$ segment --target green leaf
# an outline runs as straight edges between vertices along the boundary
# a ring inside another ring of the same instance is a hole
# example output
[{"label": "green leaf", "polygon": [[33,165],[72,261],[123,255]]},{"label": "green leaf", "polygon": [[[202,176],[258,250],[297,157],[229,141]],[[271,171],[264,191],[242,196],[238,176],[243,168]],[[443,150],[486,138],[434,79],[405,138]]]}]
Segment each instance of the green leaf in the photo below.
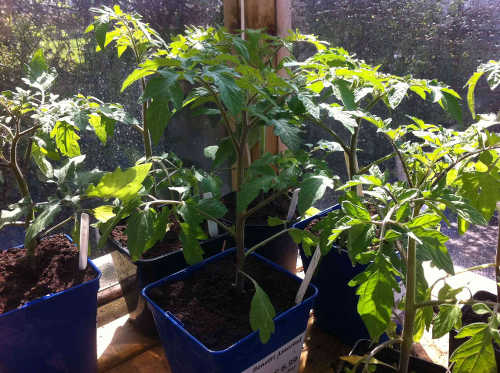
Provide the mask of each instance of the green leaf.
[{"label": "green leaf", "polygon": [[402,101],[406,95],[407,92],[409,88],[408,84],[404,82],[398,82],[390,87],[390,89],[388,93],[388,99],[389,105],[391,109],[394,109],[399,106]]},{"label": "green leaf", "polygon": [[153,143],[157,145],[161,139],[164,133],[166,127],[173,115],[169,108],[168,103],[165,99],[159,99],[159,98],[151,101],[148,106],[146,113],[146,119]]},{"label": "green leaf", "polygon": [[440,338],[449,332],[453,328],[459,328],[461,325],[461,316],[462,316],[460,307],[457,305],[453,305],[445,304],[440,306],[439,313],[433,322],[432,337],[434,339]]},{"label": "green leaf", "polygon": [[105,49],[106,34],[109,28],[109,24],[110,23],[97,21],[94,24],[95,37],[98,44],[101,49]]},{"label": "green leaf", "polygon": [[411,220],[407,225],[409,229],[413,229],[421,227],[426,228],[432,228],[436,226],[441,220],[441,216],[431,213],[427,213],[418,216]]},{"label": "green leaf", "polygon": [[250,180],[242,185],[240,189],[237,193],[237,211],[240,212],[245,211],[251,202],[255,200],[261,191],[266,192],[270,189],[275,178],[272,176],[264,176],[253,179],[255,180]]},{"label": "green leaf", "polygon": [[143,211],[135,210],[128,219],[126,233],[128,238],[127,241],[127,246],[133,260],[138,260],[142,254],[155,245],[158,241],[162,239],[166,232],[166,228],[168,216],[168,209],[165,208],[159,213],[153,209],[149,208]]},{"label": "green leaf", "polygon": [[458,98],[448,92],[442,91],[443,96],[442,99],[442,103],[444,107],[445,110],[456,120],[461,124],[463,120],[462,115],[462,109],[460,101]]},{"label": "green leaf", "polygon": [[202,261],[203,259],[203,251],[194,233],[194,227],[186,223],[181,223],[181,228],[180,237],[183,247],[183,254],[186,261],[189,265],[193,265]]},{"label": "green leaf", "polygon": [[0,210],[0,230],[10,222],[18,220],[23,219],[27,213],[29,207],[24,203],[24,199],[20,201],[22,202],[10,205],[9,205],[7,210]]},{"label": "green leaf", "polygon": [[304,231],[300,229],[295,228],[291,228],[288,232],[294,242],[294,243],[299,244],[302,242],[302,239],[304,235]]},{"label": "green leaf", "polygon": [[333,189],[333,183],[332,179],[324,176],[319,175],[316,175],[305,178],[300,185],[299,197],[297,206],[300,214],[304,214],[315,202],[322,198],[327,188]]},{"label": "green leaf", "polygon": [[472,309],[476,314],[481,315],[488,314],[492,313],[492,311],[486,304],[482,303],[477,303],[472,305]]},{"label": "green leaf", "polygon": [[351,203],[353,202],[347,201],[343,201],[341,207],[342,205],[342,209],[345,213],[347,215],[351,217],[359,219],[363,221],[370,221],[371,217],[369,211],[363,206],[359,204],[360,205]]},{"label": "green leaf", "polygon": [[287,223],[287,221],[282,219],[280,219],[276,217],[269,216],[267,220],[267,222],[268,226],[273,227],[283,225]]},{"label": "green leaf", "polygon": [[53,220],[57,215],[61,209],[61,205],[58,203],[51,203],[45,207],[43,211],[33,220],[26,231],[25,240],[25,247],[27,248],[32,247],[33,241],[40,232],[47,228],[49,224],[51,224]]},{"label": "green leaf", "polygon": [[301,129],[294,125],[289,123],[286,119],[276,119],[271,121],[271,124],[274,128],[274,132],[290,150],[295,151],[299,150],[302,143],[302,133]]},{"label": "green leaf", "polygon": [[112,205],[102,205],[97,207],[92,210],[95,218],[100,222],[104,223],[111,219],[117,215],[113,212],[114,206]]},{"label": "green leaf", "polygon": [[79,137],[76,132],[74,127],[66,122],[62,121],[58,121],[51,132],[50,137],[55,139],[57,147],[62,154],[70,157],[74,157],[80,155],[80,148],[78,142]]},{"label": "green leaf", "polygon": [[129,74],[122,84],[121,91],[119,92],[122,92],[129,86],[136,81],[145,77],[151,75],[155,73],[155,70],[150,69],[141,67],[140,67],[136,69],[130,74]]},{"label": "green leaf", "polygon": [[484,73],[484,71],[476,71],[470,78],[467,82],[466,85],[468,87],[467,96],[468,106],[473,118],[477,117],[476,116],[475,109],[475,103],[474,92],[478,81]]},{"label": "green leaf", "polygon": [[455,362],[453,373],[493,373],[497,371],[496,362],[492,341],[492,336],[488,329],[487,323],[484,328],[476,333],[468,340],[456,349],[450,358],[450,362]]},{"label": "green leaf", "polygon": [[48,71],[50,69],[49,68],[45,59],[42,49],[37,49],[33,55],[29,65],[29,78],[32,82],[33,81],[37,80],[43,73]]},{"label": "green leaf", "polygon": [[38,145],[34,142],[33,142],[31,146],[31,156],[38,167],[44,176],[48,178],[52,178],[54,173],[53,168],[51,164],[47,159],[43,153]]},{"label": "green leaf", "polygon": [[255,293],[251,301],[250,314],[249,318],[251,327],[253,331],[259,331],[259,336],[262,343],[267,343],[275,329],[273,318],[276,316],[275,310],[268,296],[260,286],[252,279],[255,289]]},{"label": "green leaf", "polygon": [[360,296],[358,303],[357,309],[367,328],[372,339],[378,340],[389,324],[394,304],[393,287],[391,280],[391,274],[379,268],[374,269],[376,270],[368,271],[366,280],[357,289],[356,294]]},{"label": "green leaf", "polygon": [[206,214],[210,215],[210,216],[215,218],[219,218],[223,217],[227,213],[227,209],[221,201],[211,198],[208,199],[201,199],[198,204],[197,208]]},{"label": "green leaf", "polygon": [[237,116],[242,110],[244,106],[244,102],[245,96],[241,88],[239,88],[234,79],[223,74],[219,74],[211,72],[206,75],[211,77],[213,81],[219,92],[221,100],[233,116]]},{"label": "green leaf", "polygon": [[152,164],[150,162],[132,167],[124,171],[119,167],[111,173],[107,173],[102,177],[97,186],[91,185],[87,188],[86,195],[90,197],[95,197],[104,199],[117,198],[125,201],[136,195],[142,186],[142,183],[148,174]]},{"label": "green leaf", "polygon": [[93,127],[96,134],[99,139],[103,145],[106,145],[107,139],[113,135],[114,130],[114,126],[116,121],[107,117],[103,115],[99,115],[94,113],[89,115],[89,124]]},{"label": "green leaf", "polygon": [[434,265],[450,274],[454,274],[454,266],[446,246],[445,243],[448,239],[448,237],[435,229],[427,230],[420,229],[414,231],[414,233],[422,243],[418,245],[418,250],[421,250],[426,255],[430,257]]},{"label": "green leaf", "polygon": [[350,84],[348,81],[341,79],[335,81],[335,86],[338,90],[340,94],[341,99],[344,106],[347,110],[354,110],[358,107],[357,106],[355,102],[355,98],[354,94],[350,88]]},{"label": "green leaf", "polygon": [[161,70],[160,75],[149,80],[144,93],[144,100],[152,98],[160,98],[171,101],[174,105],[174,107],[178,109],[182,107],[183,100],[184,98],[184,94],[182,89],[177,81],[178,77],[176,73],[165,70]]},{"label": "green leaf", "polygon": [[228,137],[221,140],[218,147],[213,164],[213,168],[216,168],[224,164],[225,161],[228,161],[229,164],[233,164],[236,159],[236,155],[231,139]]}]

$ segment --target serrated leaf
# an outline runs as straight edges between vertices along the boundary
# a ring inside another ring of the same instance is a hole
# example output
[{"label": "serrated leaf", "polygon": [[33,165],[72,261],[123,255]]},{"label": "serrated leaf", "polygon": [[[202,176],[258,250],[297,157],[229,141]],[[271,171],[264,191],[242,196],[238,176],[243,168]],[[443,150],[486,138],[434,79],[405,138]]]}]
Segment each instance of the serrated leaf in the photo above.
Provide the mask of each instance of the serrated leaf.
[{"label": "serrated leaf", "polygon": [[449,332],[453,328],[460,327],[461,321],[461,316],[462,316],[460,307],[457,305],[453,305],[445,304],[440,306],[439,312],[433,323],[432,334],[433,339],[440,338]]},{"label": "serrated leaf", "polygon": [[58,150],[64,155],[70,157],[74,157],[80,155],[80,148],[78,142],[80,138],[76,132],[75,128],[71,125],[66,122],[62,121],[58,121],[50,133],[50,137],[55,139]]},{"label": "serrated leaf", "polygon": [[418,250],[421,250],[432,259],[432,263],[439,268],[444,270],[450,274],[454,274],[454,266],[445,243],[450,238],[438,231],[433,229],[429,230],[424,230],[420,229],[413,232],[421,242],[418,246]]},{"label": "serrated leaf", "polygon": [[356,218],[365,221],[370,221],[371,217],[369,212],[365,207],[361,205],[355,204],[349,201],[343,201],[342,204],[342,209],[348,216]]},{"label": "serrated leaf", "polygon": [[47,206],[44,209],[31,223],[26,231],[25,240],[25,247],[27,248],[31,247],[33,239],[41,232],[49,226],[57,215],[61,209],[61,205],[58,203],[52,203]]},{"label": "serrated leaf", "polygon": [[31,156],[38,167],[44,176],[48,178],[52,178],[54,174],[53,168],[50,162],[48,161],[38,145],[34,142],[31,145]]},{"label": "serrated leaf", "polygon": [[476,116],[475,109],[475,103],[474,92],[478,81],[484,73],[484,71],[477,71],[470,77],[466,84],[468,88],[467,95],[468,106],[473,118],[477,117]]},{"label": "serrated leaf", "polygon": [[142,183],[148,174],[152,164],[150,162],[132,167],[124,171],[119,167],[111,173],[106,173],[100,180],[96,186],[91,185],[87,188],[86,195],[90,197],[95,197],[104,199],[117,198],[125,201],[136,195],[142,186]]},{"label": "serrated leaf", "polygon": [[110,23],[97,21],[94,24],[95,37],[98,44],[101,49],[105,49],[106,34],[109,28],[109,24]]},{"label": "serrated leaf", "polygon": [[295,151],[299,150],[302,143],[302,139],[301,135],[302,133],[301,129],[294,125],[289,123],[286,119],[282,119],[271,120],[271,124],[274,128],[274,132],[290,150]]},{"label": "serrated leaf", "polygon": [[456,120],[461,124],[463,120],[462,115],[462,109],[460,101],[458,98],[448,92],[442,91],[443,96],[441,100],[445,110]]},{"label": "serrated leaf", "polygon": [[355,102],[355,97],[350,87],[350,83],[349,82],[342,79],[338,79],[334,83],[340,94],[340,97],[342,101],[344,107],[348,110],[354,110],[358,107],[357,106]]},{"label": "serrated leaf", "polygon": [[116,216],[117,215],[113,212],[114,206],[110,205],[104,205],[96,207],[92,210],[95,218],[100,222],[104,223]]},{"label": "serrated leaf", "polygon": [[157,242],[163,238],[166,232],[166,228],[168,215],[168,211],[165,207],[159,213],[153,209],[149,208],[142,211],[135,210],[128,219],[126,232],[127,236],[127,246],[131,256],[132,260],[138,260],[146,251],[154,246]]},{"label": "serrated leaf", "polygon": [[49,68],[44,56],[43,51],[42,49],[37,49],[33,55],[29,65],[29,78],[32,82],[33,81],[37,80],[43,73],[48,71]]},{"label": "serrated leaf", "polygon": [[275,329],[273,318],[276,316],[275,310],[268,296],[260,286],[252,279],[255,289],[255,293],[251,301],[250,314],[249,318],[251,327],[253,331],[259,331],[259,337],[262,343],[267,343]]},{"label": "serrated leaf", "polygon": [[221,201],[211,198],[207,199],[204,199],[200,200],[197,206],[198,209],[211,216],[212,217],[216,218],[220,218],[224,216],[227,212],[227,208],[225,206]]},{"label": "serrated leaf", "polygon": [[390,87],[390,89],[388,93],[388,99],[389,105],[391,109],[394,109],[399,106],[402,101],[406,95],[407,92],[409,88],[408,84],[404,82],[398,82]]},{"label": "serrated leaf", "polygon": [[300,185],[299,197],[297,206],[300,214],[304,214],[315,202],[322,198],[327,188],[333,189],[333,183],[332,179],[324,176],[319,175],[316,175],[305,178]]},{"label": "serrated leaf", "polygon": [[390,280],[390,274],[378,268],[367,274],[366,279],[357,289],[356,294],[360,296],[358,303],[357,309],[367,328],[371,338],[377,340],[380,336],[384,332],[390,321],[394,304],[393,285]]},{"label": "serrated leaf", "polygon": [[254,201],[260,193],[261,191],[265,193],[269,190],[272,185],[275,178],[272,176],[263,176],[255,179],[245,182],[237,193],[237,211],[240,212],[245,211],[252,201]]},{"label": "serrated leaf", "polygon": [[149,103],[146,113],[146,119],[153,143],[156,145],[159,143],[164,133],[166,127],[173,115],[168,105],[168,101],[165,99],[156,98]]},{"label": "serrated leaf", "polygon": [[492,341],[492,337],[486,325],[486,327],[474,334],[471,338],[461,345],[455,350],[450,358],[450,362],[455,362],[453,373],[493,373],[497,371],[496,362]]},{"label": "serrated leaf", "polygon": [[115,120],[107,117],[103,115],[99,115],[94,113],[89,115],[88,120],[89,120],[89,124],[93,127],[96,134],[99,139],[103,145],[106,145],[107,141],[113,134],[114,130]]},{"label": "serrated leaf", "polygon": [[423,214],[416,217],[410,221],[407,225],[408,229],[413,229],[422,227],[425,228],[430,228],[434,227],[441,221],[441,217],[438,215],[431,213],[426,213],[428,214]]},{"label": "serrated leaf", "polygon": [[233,116],[237,116],[243,108],[244,104],[244,94],[240,87],[239,88],[234,79],[223,74],[211,73],[206,74],[211,77],[213,81],[219,92],[221,100]]},{"label": "serrated leaf", "polygon": [[197,238],[195,234],[193,234],[195,227],[186,223],[181,223],[180,239],[182,243],[183,247],[183,254],[186,261],[189,265],[193,265],[202,261],[203,259],[203,251]]}]

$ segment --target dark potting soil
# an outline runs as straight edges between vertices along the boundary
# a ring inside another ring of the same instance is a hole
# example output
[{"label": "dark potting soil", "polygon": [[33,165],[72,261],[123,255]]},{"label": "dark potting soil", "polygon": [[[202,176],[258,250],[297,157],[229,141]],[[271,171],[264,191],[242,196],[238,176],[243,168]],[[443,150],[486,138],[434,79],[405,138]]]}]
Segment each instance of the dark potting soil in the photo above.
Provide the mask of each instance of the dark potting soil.
[{"label": "dark potting soil", "polygon": [[[252,332],[249,322],[250,303],[255,291],[253,286],[247,279],[244,293],[240,293],[233,287],[235,267],[235,256],[232,255],[208,264],[186,279],[151,289],[149,295],[161,308],[172,313],[183,323],[185,328],[208,348],[214,350],[221,350],[227,348]],[[284,312],[294,306],[296,293],[299,287],[300,283],[288,275],[275,269],[268,264],[250,256],[246,261],[244,271],[257,281],[270,298],[277,314]],[[310,288],[305,297],[312,295]]]},{"label": "dark potting soil", "polygon": [[[156,258],[169,253],[177,251],[182,249],[182,244],[179,238],[180,229],[181,229],[179,224],[177,221],[173,221],[168,232],[165,235],[162,241],[158,242],[151,248],[141,255],[143,259],[149,259]],[[114,239],[119,242],[122,246],[127,247],[127,242],[126,225],[118,225],[112,230],[111,234]]]},{"label": "dark potting soil", "polygon": [[10,249],[0,252],[0,314],[13,310],[33,300],[48,294],[59,292],[95,278],[96,274],[89,265],[85,271],[80,271],[78,267],[79,255],[78,248],[62,234],[58,234],[42,239],[35,249],[35,269],[26,256],[26,249]]},{"label": "dark potting soil", "polygon": [[[287,217],[289,207],[291,200],[288,195],[284,194],[272,201],[247,219],[246,223],[253,225],[267,225],[267,221],[268,217],[277,217],[281,219],[286,219]],[[227,220],[234,223],[235,219],[236,203],[236,192],[231,192],[223,197],[222,200],[228,211],[224,217]],[[260,202],[269,196],[269,194],[261,194],[249,205],[249,209],[256,206]],[[296,218],[298,214],[294,213],[294,218]]]}]

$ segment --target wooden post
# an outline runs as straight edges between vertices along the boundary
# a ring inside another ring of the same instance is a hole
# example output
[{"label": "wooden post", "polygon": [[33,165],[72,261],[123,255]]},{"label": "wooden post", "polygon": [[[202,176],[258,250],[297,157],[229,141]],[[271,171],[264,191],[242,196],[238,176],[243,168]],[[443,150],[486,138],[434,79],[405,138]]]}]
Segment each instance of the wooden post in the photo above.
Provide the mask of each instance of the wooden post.
[{"label": "wooden post", "polygon": [[[224,25],[231,33],[243,28],[258,29],[263,29],[270,34],[277,35],[282,37],[286,36],[291,28],[291,0],[224,0]],[[286,149],[285,145],[279,139],[273,132],[272,128],[268,127],[266,130],[266,151],[275,154]],[[257,144],[251,151],[251,155],[253,159],[258,158],[261,152]],[[285,49],[278,52],[278,59],[285,57],[288,53]]]}]

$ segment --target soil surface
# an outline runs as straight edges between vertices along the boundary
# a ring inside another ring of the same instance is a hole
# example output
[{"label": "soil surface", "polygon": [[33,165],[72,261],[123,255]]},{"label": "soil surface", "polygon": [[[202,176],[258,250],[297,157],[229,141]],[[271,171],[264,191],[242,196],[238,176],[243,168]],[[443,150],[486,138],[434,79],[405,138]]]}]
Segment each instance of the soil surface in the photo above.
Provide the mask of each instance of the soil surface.
[{"label": "soil surface", "polygon": [[[247,219],[246,223],[254,225],[267,225],[267,221],[268,217],[277,217],[281,219],[286,219],[291,200],[288,195],[284,194],[271,202]],[[228,210],[227,214],[223,217],[228,221],[235,222],[236,201],[236,192],[232,192],[223,196],[222,201]],[[261,194],[249,205],[249,209],[255,206],[260,202],[269,196],[269,194]],[[293,219],[297,217],[296,211]]]},{"label": "soil surface", "polygon": [[35,249],[35,258],[36,268],[34,269],[28,260],[25,249],[10,249],[0,252],[0,314],[17,308],[33,300],[48,294],[59,292],[97,277],[94,271],[90,266],[84,271],[79,271],[78,267],[79,253],[78,248],[63,235],[59,234],[43,239]]},{"label": "soil surface", "polygon": [[[172,313],[183,323],[185,328],[208,348],[214,350],[221,350],[227,348],[252,332],[249,322],[250,303],[255,291],[250,281],[246,281],[245,292],[240,294],[233,286],[235,266],[234,264],[235,256],[231,255],[213,263],[208,264],[188,278],[184,280],[151,289],[149,295],[161,308]],[[300,283],[288,275],[276,270],[269,265],[251,256],[246,261],[245,270],[264,290],[270,298],[277,314],[281,313],[294,306],[294,300]],[[309,291],[306,296],[310,295]]]},{"label": "soil surface", "polygon": [[[156,258],[169,253],[177,251],[182,249],[182,244],[179,238],[180,228],[181,230],[179,223],[176,221],[170,222],[171,225],[169,230],[162,241],[158,242],[151,248],[141,255],[143,259],[149,259]],[[123,247],[127,247],[126,225],[117,225],[111,232],[113,239],[120,243]]]}]

